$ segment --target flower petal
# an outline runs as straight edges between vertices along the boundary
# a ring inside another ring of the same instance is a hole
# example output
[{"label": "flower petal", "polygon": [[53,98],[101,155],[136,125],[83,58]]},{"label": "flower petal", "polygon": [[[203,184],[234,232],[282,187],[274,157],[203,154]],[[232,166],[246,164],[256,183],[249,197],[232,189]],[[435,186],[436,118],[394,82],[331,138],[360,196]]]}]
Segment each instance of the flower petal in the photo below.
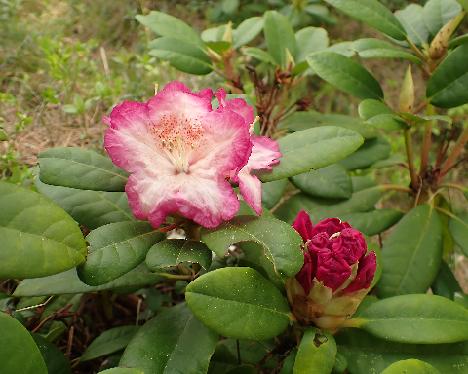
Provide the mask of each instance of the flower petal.
[{"label": "flower petal", "polygon": [[255,119],[253,107],[248,104],[245,100],[241,98],[237,98],[226,100],[226,93],[224,89],[221,88],[216,91],[215,95],[218,100],[219,106],[226,109],[230,110],[238,114],[243,118],[245,123],[250,130],[250,127],[253,123]]},{"label": "flower petal", "polygon": [[354,292],[363,289],[369,288],[371,284],[375,274],[376,268],[376,257],[374,252],[370,252],[367,256],[363,257],[359,262],[357,274],[354,280],[342,291],[344,294]]},{"label": "flower petal", "polygon": [[310,217],[306,211],[305,210],[301,210],[297,215],[292,225],[292,226],[301,236],[304,242],[307,242],[308,240],[312,239],[312,223]]}]

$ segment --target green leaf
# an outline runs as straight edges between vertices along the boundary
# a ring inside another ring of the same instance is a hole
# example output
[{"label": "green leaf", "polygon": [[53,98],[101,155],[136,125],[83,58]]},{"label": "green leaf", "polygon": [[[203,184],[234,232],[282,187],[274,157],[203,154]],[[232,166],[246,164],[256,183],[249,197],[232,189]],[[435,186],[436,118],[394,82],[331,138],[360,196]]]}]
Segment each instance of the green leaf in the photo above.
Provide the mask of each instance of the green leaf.
[{"label": "green leaf", "polygon": [[400,22],[406,30],[408,37],[415,45],[420,46],[427,46],[429,35],[429,31],[425,23],[424,16],[424,11],[422,6],[417,4],[410,4],[402,10],[396,11],[395,16]]},{"label": "green leaf", "polygon": [[76,266],[85,260],[86,254],[86,244],[79,228],[75,221],[63,210],[38,193],[4,182],[0,182],[0,235],[2,242],[2,247],[0,253],[0,279],[40,277],[58,273]]},{"label": "green leaf", "polygon": [[288,61],[288,53],[294,56],[296,52],[296,41],[292,26],[287,18],[283,15],[275,11],[268,11],[264,13],[264,24],[263,29],[268,52],[273,57],[277,64],[286,69]]},{"label": "green leaf", "polygon": [[49,185],[42,182],[36,177],[35,184],[38,191],[52,200],[64,209],[68,213],[79,223],[90,229],[94,229],[108,223],[135,220],[128,205],[127,195],[123,192],[114,192],[96,191],[75,189],[67,187]]},{"label": "green leaf", "polygon": [[456,293],[463,293],[461,288],[448,265],[445,261],[442,261],[438,274],[431,287],[434,294],[442,296],[454,300]]},{"label": "green leaf", "polygon": [[427,205],[421,205],[414,208],[402,218],[385,241],[382,250],[382,262],[384,270],[382,277],[378,285],[378,296],[385,297],[409,293],[424,293],[431,285],[438,273],[442,257],[442,226],[437,212]]},{"label": "green leaf", "polygon": [[203,75],[210,73],[212,70],[211,61],[201,48],[196,45],[170,37],[162,37],[152,41],[149,45],[150,50],[149,55],[168,60],[172,66],[181,71],[192,74]]},{"label": "green leaf", "polygon": [[386,159],[390,156],[391,149],[391,145],[385,138],[381,137],[369,139],[364,142],[364,143],[358,150],[343,160],[339,162],[339,164],[349,170],[358,169],[364,169],[372,166],[375,162]]},{"label": "green leaf", "polygon": [[293,371],[294,374],[307,374],[311,373],[322,374],[327,374],[331,373],[335,362],[335,358],[337,350],[335,341],[333,337],[330,333],[323,333],[316,328],[313,327],[306,330],[299,345],[294,364]]},{"label": "green leaf", "polygon": [[98,286],[91,286],[86,284],[79,279],[75,268],[65,272],[46,277],[30,279],[20,282],[14,293],[15,297],[31,296],[54,295],[82,293],[86,293],[107,290],[113,290],[124,291],[128,289],[137,289],[150,284],[154,284],[161,280],[161,277],[150,272],[143,264],[117,279],[108,283]]},{"label": "green leaf", "polygon": [[47,184],[87,190],[106,191],[118,192],[124,191],[128,174],[124,171],[114,166],[109,158],[90,150],[80,148],[68,147],[62,148],[52,148],[40,153],[38,158],[40,169],[40,178],[42,182]]},{"label": "green leaf", "polygon": [[463,44],[451,52],[441,63],[435,70],[428,82],[427,87],[426,94],[430,99],[431,103],[439,107],[446,108],[454,107],[468,103],[468,90],[466,90],[468,83],[468,65],[464,62],[468,60],[468,44]]},{"label": "green leaf", "polygon": [[262,186],[262,203],[266,208],[270,209],[277,204],[283,195],[288,183],[288,179],[282,179],[274,181],[263,183]]},{"label": "green leaf", "polygon": [[149,223],[143,222],[128,221],[108,224],[100,227],[92,231],[86,238],[89,244],[88,255],[85,263],[78,267],[78,274],[81,280],[90,285],[100,285],[114,280],[127,273],[143,262],[150,247],[155,243],[163,239],[165,235],[153,229]]},{"label": "green leaf", "polygon": [[355,326],[365,330],[378,337],[390,341],[413,344],[436,344],[462,342],[468,340],[468,310],[456,303],[440,296],[425,294],[412,294],[391,297],[383,300],[379,300],[363,310],[356,319],[350,319],[350,325],[355,321]]},{"label": "green leaf", "polygon": [[336,338],[339,352],[345,356],[348,362],[348,369],[351,374],[379,374],[387,367],[394,362],[405,359],[414,358],[426,361],[438,369],[441,373],[454,374],[464,374],[468,365],[468,343],[448,344],[408,344],[394,343],[379,339],[372,336],[363,331],[355,330],[346,330],[339,333]]},{"label": "green leaf", "polygon": [[329,46],[329,42],[328,33],[324,28],[318,27],[314,27],[310,26],[301,29],[295,33],[297,49],[295,57],[295,62],[299,63],[305,60],[308,55],[312,53],[321,51],[325,49]]},{"label": "green leaf", "polygon": [[358,108],[359,114],[362,119],[367,120],[375,116],[382,114],[393,114],[394,112],[383,102],[379,100],[371,99],[365,99],[360,103]]},{"label": "green leaf", "polygon": [[455,0],[428,0],[424,6],[423,12],[424,20],[425,24],[431,35],[435,36],[442,27],[459,13],[463,10],[459,3]]},{"label": "green leaf", "polygon": [[[464,34],[454,38],[449,41],[449,49],[453,49],[460,45],[468,43],[468,34]],[[1,136],[0,139],[1,141]]]},{"label": "green leaf", "polygon": [[213,230],[203,230],[201,239],[208,247],[220,257],[224,256],[230,245],[237,243],[248,242],[252,242],[261,246],[265,257],[272,265],[276,273],[284,278],[288,278],[294,276],[300,269],[303,263],[303,256],[300,248],[302,240],[295,230],[289,225],[281,221],[271,217],[265,217],[239,216]]},{"label": "green leaf", "polygon": [[339,165],[335,164],[327,167],[311,171],[307,173],[297,175],[292,178],[294,185],[302,191],[312,196],[327,198],[346,199],[351,197],[352,193],[352,188],[351,179],[345,169]]},{"label": "green leaf", "polygon": [[457,217],[450,218],[449,223],[449,229],[452,236],[455,242],[460,248],[463,251],[464,255],[468,257],[468,212],[465,211]]},{"label": "green leaf", "polygon": [[139,22],[150,29],[157,34],[164,37],[170,37],[179,41],[183,41],[188,43],[202,45],[203,43],[198,34],[193,28],[181,20],[165,13],[155,11],[151,11],[147,16],[137,15],[136,18]]},{"label": "green leaf", "polygon": [[150,270],[155,271],[175,267],[179,264],[184,262],[193,263],[198,263],[203,269],[208,270],[211,264],[212,257],[212,253],[204,243],[198,241],[179,239],[168,239],[152,245],[146,256],[146,264]]},{"label": "green leaf", "polygon": [[379,234],[387,230],[399,221],[403,216],[403,212],[393,209],[378,209],[367,212],[358,212],[339,215],[340,220],[349,222],[352,226],[366,235],[371,236]]},{"label": "green leaf", "polygon": [[363,99],[369,98],[378,99],[383,99],[383,92],[379,84],[375,79],[362,65],[347,57],[332,52],[324,51],[312,55],[307,57],[307,61],[315,72],[323,79],[337,88],[345,92]]},{"label": "green leaf", "polygon": [[403,130],[408,128],[408,126],[402,118],[395,114],[379,114],[367,120],[367,125],[372,128],[387,131],[396,131]]},{"label": "green leaf", "polygon": [[272,171],[265,172],[260,175],[260,179],[264,182],[275,180],[282,179],[306,172],[312,169],[316,169],[330,165],[342,159],[356,150],[363,142],[363,138],[356,132],[332,126],[321,127],[293,133],[279,139],[278,142],[282,156],[280,160],[280,164],[274,167]]},{"label": "green leaf", "polygon": [[81,361],[87,361],[99,357],[108,355],[124,349],[135,335],[140,327],[132,324],[127,326],[121,326],[112,328],[107,330],[102,333],[88,346],[86,350],[80,358]]},{"label": "green leaf", "polygon": [[346,200],[336,200],[317,198],[313,198],[305,194],[300,193],[293,196],[287,200],[275,211],[275,215],[282,220],[287,222],[292,223],[300,210],[303,209],[307,211],[311,217],[312,221],[316,222],[325,218],[332,217],[339,217],[342,215],[355,212],[365,212],[373,209],[375,205],[382,195],[382,191],[380,187],[371,187],[354,193],[350,199]]},{"label": "green leaf", "polygon": [[251,42],[260,32],[262,30],[264,23],[263,17],[253,17],[244,20],[239,24],[235,30],[233,30],[233,47],[236,49]]},{"label": "green leaf", "polygon": [[358,118],[346,115],[338,114],[325,114],[314,111],[306,111],[302,112],[296,112],[280,123],[279,128],[282,129],[287,129],[290,131],[301,131],[313,128],[327,126],[336,126],[355,131],[362,135],[365,138],[371,138],[377,135],[376,131]]},{"label": "green leaf", "polygon": [[360,39],[353,42],[353,47],[361,58],[402,58],[416,63],[420,63],[420,60],[415,56],[410,53],[398,48],[391,44],[385,41],[379,39],[370,38]]},{"label": "green leaf", "polygon": [[276,287],[251,268],[232,267],[218,269],[204,275],[187,285],[185,297],[188,305],[197,318],[209,327],[221,335],[228,337],[242,339],[263,340],[275,337],[285,330],[289,323],[289,307],[287,301]]},{"label": "green leaf", "polygon": [[33,334],[32,337],[35,343],[39,349],[46,365],[48,374],[71,374],[71,369],[69,361],[65,357],[63,353],[54,345],[42,336],[38,334]]},{"label": "green leaf", "polygon": [[366,23],[370,26],[397,40],[405,40],[406,36],[405,30],[398,20],[387,8],[376,0],[324,0],[328,3],[349,16]]},{"label": "green leaf", "polygon": [[48,372],[44,361],[39,350],[29,332],[23,327],[19,321],[0,311],[0,356],[1,370],[2,374],[47,374]]},{"label": "green leaf", "polygon": [[244,55],[253,57],[254,58],[262,62],[273,65],[276,65],[276,62],[273,57],[268,53],[258,48],[252,47],[248,47],[250,48],[244,48],[243,51]]},{"label": "green leaf", "polygon": [[384,370],[381,374],[403,374],[407,373],[418,374],[440,374],[440,372],[431,365],[423,361],[416,359],[406,359],[408,360],[403,360],[396,362],[392,364]]},{"label": "green leaf", "polygon": [[134,368],[122,368],[117,367],[108,369],[101,371],[97,374],[145,374],[145,372],[143,370]]},{"label": "green leaf", "polygon": [[217,335],[198,321],[184,304],[179,304],[175,307],[165,310],[144,324],[138,331],[127,347],[120,361],[119,366],[141,368],[145,373],[158,374],[182,373],[189,374],[206,373],[218,339]]}]

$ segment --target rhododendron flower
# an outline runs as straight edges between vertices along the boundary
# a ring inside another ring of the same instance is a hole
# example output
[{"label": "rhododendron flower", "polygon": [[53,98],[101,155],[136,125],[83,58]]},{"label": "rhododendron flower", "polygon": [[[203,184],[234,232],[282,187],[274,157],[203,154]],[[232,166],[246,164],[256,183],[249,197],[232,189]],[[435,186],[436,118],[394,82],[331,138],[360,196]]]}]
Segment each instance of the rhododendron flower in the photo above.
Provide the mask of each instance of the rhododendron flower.
[{"label": "rhododendron flower", "polygon": [[[217,93],[220,104],[216,110],[212,108],[213,93],[210,88],[195,93],[179,82],[172,82],[146,103],[126,101],[116,106],[106,120],[109,126],[105,133],[104,146],[113,162],[130,173],[126,188],[130,206],[137,219],[148,220],[155,227],[160,226],[169,214],[180,215],[208,228],[215,227],[225,220],[232,219],[239,209],[239,201],[229,181],[239,182],[241,191],[247,201],[257,212],[261,213],[261,201],[256,200],[257,195],[261,196],[261,184],[252,186],[247,182],[253,178],[250,173],[253,169],[268,169],[281,154],[275,153],[273,158],[266,160],[265,151],[257,146],[257,141],[250,131],[254,118],[253,110],[242,98],[226,101],[223,90]],[[275,142],[265,138],[262,142],[270,142],[268,150],[277,147]]]},{"label": "rhododendron flower", "polygon": [[289,280],[287,285],[288,297],[293,307],[293,311],[297,318],[306,323],[313,322],[320,327],[334,331],[348,318],[354,313],[362,300],[369,290],[376,270],[376,258],[374,252],[368,252],[366,242],[362,234],[350,226],[347,222],[343,222],[336,218],[330,218],[323,220],[314,226],[306,212],[301,210],[292,225],[301,236],[304,242],[304,265],[294,279]]}]

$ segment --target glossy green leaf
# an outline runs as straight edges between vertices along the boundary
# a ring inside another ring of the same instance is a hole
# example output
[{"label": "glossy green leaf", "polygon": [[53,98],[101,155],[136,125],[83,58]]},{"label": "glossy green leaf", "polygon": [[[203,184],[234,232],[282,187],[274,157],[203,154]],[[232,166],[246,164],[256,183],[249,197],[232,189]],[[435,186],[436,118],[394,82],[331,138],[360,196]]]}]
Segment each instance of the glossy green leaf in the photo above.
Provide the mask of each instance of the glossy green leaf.
[{"label": "glossy green leaf", "polygon": [[370,26],[397,40],[404,40],[406,36],[406,33],[403,27],[395,16],[383,5],[378,0],[324,0],[328,3],[349,16],[366,23]]},{"label": "glossy green leaf", "polygon": [[33,334],[32,336],[36,345],[39,349],[46,365],[48,374],[71,374],[71,368],[70,363],[61,351],[53,344],[39,334]]},{"label": "glossy green leaf", "polygon": [[202,75],[210,73],[212,70],[211,62],[209,58],[202,50],[199,46],[171,37],[162,37],[152,41],[149,45],[150,50],[149,55],[168,60],[175,68],[181,71],[186,72],[191,74]]},{"label": "glossy green leaf", "polygon": [[170,37],[180,41],[184,41],[189,43],[202,45],[202,42],[197,31],[181,20],[168,14],[157,11],[152,11],[147,15],[137,15],[136,18],[139,22],[150,29],[157,34],[163,37]]},{"label": "glossy green leaf", "polygon": [[[468,43],[468,34],[464,34],[459,36],[458,36],[450,40],[449,45],[449,49],[453,49],[460,45]],[[468,5],[468,2],[467,3]]]},{"label": "glossy green leaf", "polygon": [[289,225],[281,221],[271,217],[265,217],[239,216],[213,230],[206,230],[202,232],[201,240],[214,252],[220,257],[224,256],[230,245],[237,243],[248,242],[252,242],[261,246],[265,257],[272,265],[276,273],[285,278],[294,276],[301,268],[303,261],[303,257],[300,247],[302,240],[295,230]]},{"label": "glossy green leaf", "polygon": [[376,235],[385,231],[395,224],[403,217],[403,213],[401,211],[393,209],[378,209],[367,212],[358,212],[339,215],[340,219],[348,222],[355,228],[368,236]]},{"label": "glossy green leaf", "polygon": [[408,373],[415,374],[442,374],[431,365],[423,361],[416,359],[408,359],[404,360],[398,361],[392,364],[384,370],[381,374],[404,374]]},{"label": "glossy green leaf", "polygon": [[239,24],[235,30],[233,30],[233,47],[238,48],[249,43],[259,34],[263,27],[264,21],[263,17],[253,17],[244,20]]},{"label": "glossy green leaf", "polygon": [[461,288],[448,265],[445,261],[442,261],[438,274],[436,278],[431,286],[431,290],[432,290],[434,294],[442,296],[454,300],[456,293],[463,293]]},{"label": "glossy green leaf", "polygon": [[383,98],[383,92],[379,84],[375,79],[362,65],[347,57],[331,52],[326,51],[317,53],[307,57],[307,61],[315,72],[323,79],[337,88],[345,92],[363,99],[369,98],[378,99]]},{"label": "glossy green leaf", "polygon": [[375,116],[382,114],[393,114],[393,112],[385,103],[380,100],[370,99],[365,99],[360,103],[358,108],[359,114],[362,119],[367,120]]},{"label": "glossy green leaf", "polygon": [[357,326],[382,339],[396,342],[414,344],[436,344],[462,342],[468,340],[468,310],[454,302],[440,296],[425,294],[412,294],[391,297],[374,303],[362,311],[355,320]]},{"label": "glossy green leaf", "polygon": [[313,198],[305,194],[296,194],[279,206],[279,208],[275,211],[275,215],[282,220],[287,222],[292,223],[300,210],[303,209],[307,211],[311,217],[312,221],[316,222],[325,218],[332,217],[339,217],[346,214],[357,212],[365,212],[373,209],[375,205],[382,195],[382,190],[378,187],[370,187],[354,193],[350,199],[346,200],[335,200],[319,198]]},{"label": "glossy green leaf", "polygon": [[47,368],[39,349],[27,329],[22,326],[20,322],[7,314],[0,312],[0,366],[2,374],[48,374]]},{"label": "glossy green leaf", "polygon": [[66,147],[64,148],[52,148],[40,153],[38,157],[40,172],[39,176],[42,182],[47,184],[74,188],[78,189],[115,192],[124,191],[128,174],[124,171],[114,166],[111,160],[107,157],[90,150],[72,147]]},{"label": "glossy green leaf", "polygon": [[358,148],[363,142],[363,138],[357,133],[353,131],[332,126],[321,127],[293,133],[279,139],[278,142],[282,156],[278,165],[274,167],[272,171],[268,171],[260,174],[260,179],[264,182],[275,180],[282,179],[306,172],[312,169],[316,169],[330,165],[342,159],[350,154]]},{"label": "glossy green leaf", "polygon": [[378,129],[386,131],[396,131],[403,130],[408,128],[408,126],[402,118],[395,114],[379,114],[367,120],[367,124],[374,129]]},{"label": "glossy green leaf", "polygon": [[158,374],[170,374],[174,373],[195,374],[207,372],[210,360],[219,337],[199,321],[183,303],[174,307],[166,310],[144,324],[138,331],[127,347],[120,361],[119,366],[141,368],[145,373]]},{"label": "glossy green leaf", "polygon": [[465,212],[449,219],[449,229],[452,236],[455,242],[460,248],[463,251],[464,255],[468,257],[468,212]]},{"label": "glossy green leaf", "polygon": [[377,185],[375,181],[371,176],[367,175],[361,175],[359,176],[355,175],[351,177],[353,192],[358,192],[372,187],[376,187]]},{"label": "glossy green leaf", "polygon": [[198,263],[203,269],[208,270],[211,264],[212,257],[212,253],[204,243],[198,241],[179,239],[168,239],[153,245],[148,252],[145,261],[149,269],[153,271],[175,267],[179,264],[184,262],[193,263]]},{"label": "glossy green leaf", "polygon": [[135,220],[128,205],[127,195],[123,192],[110,192],[74,189],[68,187],[54,186],[43,183],[37,177],[35,184],[38,191],[52,200],[60,206],[78,222],[90,229],[94,229],[108,223]]},{"label": "glossy green leaf", "polygon": [[468,64],[464,63],[468,60],[468,44],[463,44],[451,52],[441,63],[435,70],[427,84],[426,96],[430,98],[431,103],[438,107],[447,108],[454,107],[468,103],[468,90],[466,90],[468,83]]},{"label": "glossy green leaf", "polygon": [[442,257],[442,228],[440,219],[436,211],[427,205],[420,205],[413,209],[402,218],[390,235],[386,238],[382,250],[382,260],[384,271],[378,286],[378,296],[385,297],[409,293],[424,293],[431,285],[438,273]]},{"label": "glossy green leaf", "polygon": [[284,68],[285,68],[288,61],[288,54],[294,56],[296,52],[296,41],[292,26],[287,17],[275,11],[268,11],[264,13],[264,24],[263,29],[268,52],[273,57],[277,64]]},{"label": "glossy green leaf", "polygon": [[335,341],[332,334],[324,332],[324,334],[316,328],[308,328],[305,332],[298,347],[293,369],[293,374],[307,374],[311,373],[322,374],[330,374],[334,366],[336,353],[337,350]]},{"label": "glossy green leaf", "polygon": [[87,258],[85,263],[78,267],[78,274],[81,280],[90,285],[100,285],[114,280],[127,273],[141,263],[145,258],[146,254],[151,246],[164,238],[164,234],[154,230],[148,222],[142,222],[128,221],[108,224],[100,227],[91,232],[86,238],[89,245]]},{"label": "glossy green leaf", "polygon": [[140,327],[132,324],[125,326],[120,326],[109,329],[100,334],[87,348],[79,360],[84,361],[91,360],[95,358],[108,355],[124,349],[135,335]]},{"label": "glossy green leaf", "polygon": [[387,42],[379,39],[370,38],[360,39],[353,42],[353,47],[361,58],[401,58],[417,63],[421,62],[417,57],[408,52],[399,48],[394,45]]},{"label": "glossy green leaf", "polygon": [[379,374],[387,367],[394,362],[405,359],[414,358],[422,360],[429,363],[438,369],[441,373],[454,374],[465,374],[468,367],[468,343],[448,344],[408,344],[394,343],[376,338],[363,331],[355,330],[346,330],[339,333],[336,338],[339,352],[345,356],[348,362],[348,369],[350,374]]},{"label": "glossy green leaf", "polygon": [[312,196],[327,198],[345,199],[351,197],[352,193],[352,186],[351,179],[346,170],[339,165],[335,164],[327,167],[311,171],[307,173],[297,175],[292,178],[294,185],[302,191]]},{"label": "glossy green leaf", "polygon": [[424,11],[422,6],[418,4],[411,4],[403,9],[395,12],[395,16],[400,22],[406,30],[408,37],[415,45],[420,46],[427,46],[429,35],[429,31],[426,25],[424,17]]},{"label": "glossy green leaf", "polygon": [[423,12],[424,20],[427,28],[434,37],[442,27],[459,13],[462,11],[461,5],[455,0],[428,0],[424,6]]},{"label": "glossy green leaf", "polygon": [[252,57],[260,61],[269,64],[273,65],[277,64],[273,57],[268,53],[258,48],[252,47],[248,47],[250,48],[244,48],[243,51],[244,55]]},{"label": "glossy green leaf", "polygon": [[391,146],[389,142],[385,138],[381,137],[376,137],[378,138],[367,139],[361,147],[355,152],[343,160],[339,162],[339,164],[349,170],[358,169],[362,169],[370,167],[376,162],[385,159],[389,157],[391,152]]},{"label": "glossy green leaf", "polygon": [[305,60],[308,55],[312,53],[321,51],[325,49],[329,46],[329,42],[328,33],[324,28],[318,27],[314,27],[310,26],[301,29],[295,33],[297,49],[295,57],[295,62],[299,63]]},{"label": "glossy green leaf", "polygon": [[233,338],[259,340],[269,339],[278,335],[285,330],[289,323],[289,307],[287,301],[276,287],[251,268],[232,267],[218,269],[204,275],[187,285],[185,297],[188,305],[197,318],[209,327],[221,335]]},{"label": "glossy green leaf", "polygon": [[150,272],[144,265],[141,265],[128,273],[117,279],[108,283],[98,286],[91,286],[86,284],[79,279],[75,269],[72,269],[65,272],[50,276],[41,278],[28,279],[21,282],[15,290],[14,295],[18,297],[29,296],[54,295],[66,294],[85,293],[107,290],[113,290],[124,291],[128,289],[137,289],[150,284],[154,284],[161,280],[161,277]]},{"label": "glossy green leaf", "polygon": [[288,179],[281,179],[275,181],[267,182],[262,184],[262,203],[266,208],[270,209],[277,204],[280,200],[288,184]]},{"label": "glossy green leaf", "polygon": [[75,221],[62,209],[38,193],[4,182],[0,182],[0,236],[2,243],[0,254],[0,279],[40,277],[58,273],[76,266],[85,260],[86,254],[86,244],[79,228]]},{"label": "glossy green leaf", "polygon": [[376,131],[358,118],[346,115],[338,114],[325,114],[314,111],[305,111],[303,112],[296,112],[280,123],[279,128],[291,131],[301,131],[313,128],[327,126],[336,126],[358,132],[365,138],[371,138],[377,135]]}]

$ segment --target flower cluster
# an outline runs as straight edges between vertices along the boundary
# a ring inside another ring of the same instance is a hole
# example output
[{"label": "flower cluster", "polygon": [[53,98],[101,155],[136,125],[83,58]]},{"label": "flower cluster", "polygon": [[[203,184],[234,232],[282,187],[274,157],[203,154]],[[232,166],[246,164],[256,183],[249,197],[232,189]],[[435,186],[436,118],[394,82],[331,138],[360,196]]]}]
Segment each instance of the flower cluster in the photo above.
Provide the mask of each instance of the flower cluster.
[{"label": "flower cluster", "polygon": [[369,290],[376,270],[376,258],[374,252],[368,252],[366,242],[362,234],[347,223],[335,218],[329,218],[313,225],[306,211],[300,211],[292,225],[304,240],[304,265],[294,279],[288,280],[287,287],[288,296],[296,318],[305,323],[313,322],[319,327],[334,331],[348,318],[353,315],[362,300]]},{"label": "flower cluster", "polygon": [[215,93],[219,104],[215,110],[212,105],[213,93],[210,88],[195,93],[179,82],[173,82],[145,103],[126,101],[116,106],[105,120],[109,126],[105,132],[104,146],[113,162],[130,173],[126,188],[130,206],[138,219],[147,220],[155,227],[159,227],[169,215],[178,215],[188,218],[205,227],[212,228],[233,217],[239,209],[240,203],[231,183],[237,183],[244,199],[257,213],[261,215],[261,181],[253,174],[256,170],[269,169],[278,162],[281,155],[277,143],[269,138],[252,134],[254,115],[253,108],[240,98],[228,100],[222,88]]}]

